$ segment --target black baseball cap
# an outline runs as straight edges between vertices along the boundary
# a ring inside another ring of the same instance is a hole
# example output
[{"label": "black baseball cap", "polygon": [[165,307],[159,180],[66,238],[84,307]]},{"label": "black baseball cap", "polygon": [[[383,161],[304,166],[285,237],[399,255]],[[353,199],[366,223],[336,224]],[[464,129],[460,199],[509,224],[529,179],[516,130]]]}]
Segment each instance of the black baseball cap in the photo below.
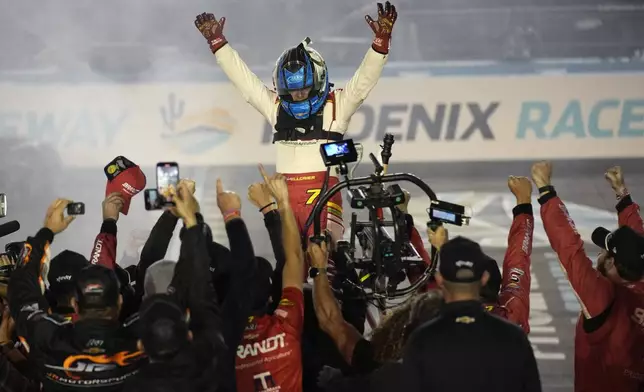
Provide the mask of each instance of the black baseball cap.
[{"label": "black baseball cap", "polygon": [[117,306],[120,293],[120,286],[118,278],[116,274],[113,270],[103,266],[97,265],[89,265],[81,270],[78,275],[76,285],[76,290],[78,298],[78,304],[80,309],[102,309]]},{"label": "black baseball cap", "polygon": [[89,265],[89,261],[82,255],[76,252],[69,250],[64,250],[53,258],[50,263],[48,275],[49,287],[51,294],[55,297],[75,295],[76,282],[81,270]]},{"label": "black baseball cap", "polygon": [[165,294],[155,294],[146,298],[143,302],[140,311],[141,333],[141,337],[146,353],[152,358],[156,358],[160,359],[173,357],[177,353],[188,343],[188,324],[185,313],[177,302],[171,295]]},{"label": "black baseball cap", "polygon": [[470,283],[479,281],[487,270],[491,259],[484,254],[479,244],[466,238],[460,236],[446,242],[441,248],[439,255],[439,272],[446,281],[457,283]]},{"label": "black baseball cap", "polygon": [[621,265],[630,271],[640,275],[644,275],[644,237],[636,232],[631,228],[627,226],[623,226],[612,232],[602,227],[596,228],[593,232],[591,238],[596,245],[608,251],[613,258],[616,265]]}]

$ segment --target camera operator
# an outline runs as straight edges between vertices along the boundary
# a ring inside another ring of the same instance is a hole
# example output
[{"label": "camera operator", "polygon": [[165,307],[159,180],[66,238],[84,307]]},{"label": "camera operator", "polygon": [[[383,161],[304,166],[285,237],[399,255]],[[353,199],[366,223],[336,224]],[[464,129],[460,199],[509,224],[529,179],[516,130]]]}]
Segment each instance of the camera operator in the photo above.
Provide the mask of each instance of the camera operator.
[{"label": "camera operator", "polygon": [[[126,391],[216,391],[218,386],[218,375],[216,371],[217,357],[225,351],[219,316],[209,270],[210,263],[206,237],[195,216],[199,210],[199,204],[186,186],[179,186],[176,201],[176,212],[184,222],[186,229],[182,237],[181,255],[175,269],[173,279],[165,294],[155,294],[145,299],[140,311],[142,336],[140,346],[149,357],[151,363],[143,367],[139,373],[129,380],[126,387]],[[187,309],[190,308],[190,322],[188,322]]]},{"label": "camera operator", "polygon": [[551,183],[552,167],[551,162],[537,162],[531,167],[532,178],[540,193],[541,215],[545,230],[553,249],[556,253],[581,306],[582,312],[578,320],[575,335],[575,390],[587,392],[624,391],[636,391],[644,373],[644,338],[642,331],[644,324],[644,289],[642,278],[644,274],[644,238],[629,226],[623,226],[612,233],[596,238],[597,229],[592,238],[602,248],[595,270],[584,249],[584,244],[565,206]]},{"label": "camera operator", "polygon": [[63,232],[73,220],[73,216],[66,217],[64,213],[71,201],[58,199],[49,206],[44,222],[44,227],[33,237],[28,238],[24,257],[12,277],[9,288],[10,309],[15,320],[18,334],[28,347],[30,358],[35,365],[45,391],[69,391],[84,390],[87,386],[100,387],[105,391],[119,391],[126,379],[136,373],[145,357],[137,348],[133,322],[120,325],[118,321],[122,300],[119,290],[119,282],[114,271],[102,266],[92,265],[84,268],[78,276],[76,285],[77,297],[74,302],[79,318],[77,322],[72,323],[57,315],[48,315],[48,305],[44,297],[44,280],[41,275],[49,262],[49,248],[56,234]]},{"label": "camera operator", "polygon": [[489,277],[486,267],[488,258],[477,243],[462,237],[458,237],[449,241],[441,247],[439,269],[436,275],[437,284],[441,287],[445,301],[440,316],[418,328],[407,342],[403,361],[400,390],[407,392],[426,391],[461,391],[484,390],[499,392],[541,391],[537,364],[530,344],[525,334],[519,327],[485,311],[479,293]]},{"label": "camera operator", "polygon": [[615,166],[608,169],[605,174],[605,177],[611,186],[616,196],[617,202],[616,209],[618,213],[618,226],[628,226],[639,234],[644,234],[644,224],[641,217],[639,205],[633,201],[625,183],[622,168],[619,166]]},{"label": "camera operator", "polygon": [[[314,278],[314,305],[317,318],[321,329],[330,336],[347,364],[351,365],[351,370],[349,374],[365,375],[370,373],[388,361],[398,361],[402,355],[402,348],[410,332],[417,326],[437,315],[442,297],[433,291],[416,295],[402,306],[396,309],[374,332],[374,338],[370,341],[366,339],[350,324],[343,319],[341,309],[333,293],[327,274],[323,273],[327,265],[328,255],[326,243],[320,245],[310,243],[308,251],[311,262],[311,269],[319,271]],[[336,383],[327,386],[327,390],[338,390],[343,387]]]}]

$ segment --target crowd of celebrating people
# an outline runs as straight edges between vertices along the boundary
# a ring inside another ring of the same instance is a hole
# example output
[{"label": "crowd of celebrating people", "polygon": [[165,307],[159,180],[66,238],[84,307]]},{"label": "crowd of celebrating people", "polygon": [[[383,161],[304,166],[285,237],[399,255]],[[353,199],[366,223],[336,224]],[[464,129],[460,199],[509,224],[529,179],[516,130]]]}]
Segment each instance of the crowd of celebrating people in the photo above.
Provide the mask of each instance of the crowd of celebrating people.
[{"label": "crowd of celebrating people", "polygon": [[[230,248],[217,243],[202,216],[194,194],[197,184],[185,178],[172,190],[174,205],[167,207],[152,230],[136,265],[123,269],[115,261],[117,224],[128,201],[121,192],[110,193],[102,203],[103,221],[90,257],[67,250],[51,258],[49,248],[57,235],[73,227],[74,217],[65,213],[70,200],[56,199],[45,213],[43,228],[27,239],[17,260],[3,255],[2,264],[17,264],[9,279],[0,328],[2,348],[0,359],[0,391],[65,391],[98,388],[111,391],[389,391],[399,387],[406,391],[541,391],[539,372],[528,338],[530,269],[534,220],[532,208],[533,186],[527,177],[510,177],[507,184],[517,201],[502,269],[474,242],[464,237],[449,238],[446,228],[427,229],[431,245],[437,248],[437,271],[424,287],[386,316],[375,330],[363,336],[364,326],[344,315],[341,295],[332,289],[332,276],[327,270],[329,258],[334,258],[335,240],[302,242],[285,175],[269,175],[262,169],[263,181],[249,186],[249,200],[262,212],[274,251],[275,263],[256,257],[243,217],[241,198],[217,182],[217,204],[224,220]],[[641,386],[642,326],[644,255],[644,231],[638,205],[632,201],[618,166],[605,174],[617,196],[619,229],[592,235],[601,252],[594,269],[573,222],[551,182],[552,165],[546,161],[533,164],[531,176],[537,189],[545,231],[582,305],[575,341],[575,391],[638,391]],[[163,259],[178,221],[183,222],[179,261]]]},{"label": "crowd of celebrating people", "polygon": [[[433,252],[428,252],[406,208],[409,197],[391,208],[392,214],[404,214],[406,239],[422,260],[424,270],[405,269],[406,280],[423,284],[405,301],[383,314],[379,324],[366,334],[367,302],[349,288],[335,284],[340,241],[345,237],[341,194],[320,207],[323,236],[312,236],[309,220],[319,194],[340,181],[317,154],[321,145],[330,141],[342,142],[352,116],[377,83],[388,56],[392,29],[397,18],[396,8],[388,2],[378,5],[378,19],[365,18],[375,37],[356,74],[343,89],[333,90],[324,61],[308,40],[284,52],[277,62],[273,89],[266,87],[249,69],[223,35],[225,20],[204,12],[195,22],[221,67],[242,95],[275,128],[274,142],[277,146],[277,174],[269,175],[260,164],[261,182],[249,185],[248,199],[261,213],[271,241],[274,262],[257,256],[244,220],[241,198],[217,181],[216,196],[230,246],[220,244],[202,217],[194,180],[182,179],[160,191],[165,209],[153,227],[135,264],[123,269],[116,261],[118,221],[128,213],[131,199],[145,187],[145,177],[138,166],[120,156],[104,170],[109,180],[102,205],[103,221],[89,257],[66,249],[52,258],[50,247],[58,234],[72,228],[76,215],[69,214],[70,200],[57,199],[49,206],[41,229],[0,260],[4,278],[0,332],[0,391],[78,391],[90,388],[105,391],[317,392],[322,391],[456,391],[541,392],[539,371],[530,342],[530,274],[534,224],[532,182],[526,177],[510,177],[506,183],[516,200],[502,268],[475,242],[463,237],[450,238],[444,225],[430,226],[428,236]],[[595,268],[585,251],[584,244],[552,182],[552,163],[536,162],[530,174],[538,195],[545,232],[582,307],[575,332],[575,392],[632,392],[644,390],[644,228],[638,205],[631,199],[620,167],[610,168],[605,175],[617,197],[618,229],[597,228],[591,240],[601,249]],[[181,247],[178,261],[164,258],[179,220]],[[385,219],[382,211],[374,212],[372,219]]]}]

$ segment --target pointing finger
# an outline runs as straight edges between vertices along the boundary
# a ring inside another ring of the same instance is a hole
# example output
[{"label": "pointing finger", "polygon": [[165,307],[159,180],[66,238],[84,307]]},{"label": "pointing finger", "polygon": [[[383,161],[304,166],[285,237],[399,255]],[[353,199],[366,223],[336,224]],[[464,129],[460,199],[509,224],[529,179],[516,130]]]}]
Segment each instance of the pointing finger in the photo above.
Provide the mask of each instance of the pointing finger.
[{"label": "pointing finger", "polygon": [[258,166],[260,173],[263,178],[264,182],[267,183],[269,182],[269,178],[263,165],[261,164],[258,165]]},{"label": "pointing finger", "polygon": [[217,194],[220,194],[224,192],[223,184],[221,180],[222,179],[217,179],[216,188]]}]

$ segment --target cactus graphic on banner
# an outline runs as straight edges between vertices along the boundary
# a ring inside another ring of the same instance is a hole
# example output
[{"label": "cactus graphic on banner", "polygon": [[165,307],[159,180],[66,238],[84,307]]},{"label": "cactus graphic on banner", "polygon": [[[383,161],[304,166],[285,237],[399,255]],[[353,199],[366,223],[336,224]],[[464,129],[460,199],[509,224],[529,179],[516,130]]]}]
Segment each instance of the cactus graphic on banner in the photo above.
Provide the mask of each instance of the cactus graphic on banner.
[{"label": "cactus graphic on banner", "polygon": [[234,131],[236,122],[227,110],[214,107],[203,107],[193,108],[186,104],[186,101],[180,98],[174,93],[169,93],[166,104],[160,107],[160,113],[164,124],[164,128],[161,134],[162,138],[171,141],[172,147],[179,149],[182,153],[191,154],[200,154],[205,153],[223,144],[230,138]]}]

